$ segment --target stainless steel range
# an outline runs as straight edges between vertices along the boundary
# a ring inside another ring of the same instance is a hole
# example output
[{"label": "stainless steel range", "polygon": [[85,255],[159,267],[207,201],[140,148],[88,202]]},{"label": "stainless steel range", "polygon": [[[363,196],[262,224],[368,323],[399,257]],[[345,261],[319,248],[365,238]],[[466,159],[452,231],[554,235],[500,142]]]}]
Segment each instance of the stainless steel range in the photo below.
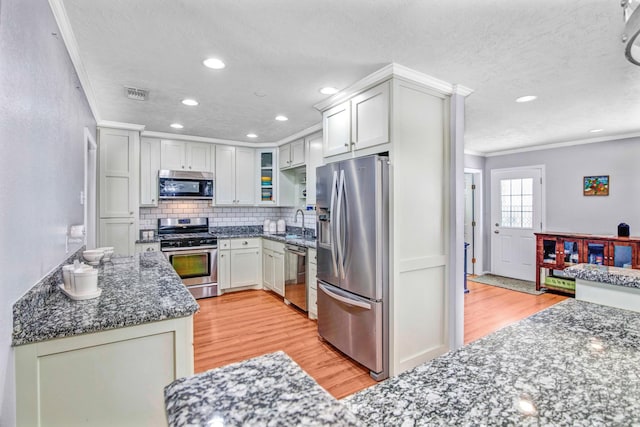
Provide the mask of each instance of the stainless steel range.
[{"label": "stainless steel range", "polygon": [[217,275],[217,238],[209,233],[208,218],[160,218],[158,222],[158,232],[161,250],[169,261],[188,289],[196,299],[218,296]]}]

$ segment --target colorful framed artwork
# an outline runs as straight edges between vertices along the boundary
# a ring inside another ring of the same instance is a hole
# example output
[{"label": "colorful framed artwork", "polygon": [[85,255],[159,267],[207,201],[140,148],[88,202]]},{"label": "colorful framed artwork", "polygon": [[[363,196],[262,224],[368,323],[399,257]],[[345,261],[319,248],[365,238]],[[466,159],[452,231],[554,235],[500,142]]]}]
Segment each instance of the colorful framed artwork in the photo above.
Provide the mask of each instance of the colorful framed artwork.
[{"label": "colorful framed artwork", "polygon": [[609,176],[607,175],[605,176],[585,176],[583,182],[583,196],[609,196]]}]

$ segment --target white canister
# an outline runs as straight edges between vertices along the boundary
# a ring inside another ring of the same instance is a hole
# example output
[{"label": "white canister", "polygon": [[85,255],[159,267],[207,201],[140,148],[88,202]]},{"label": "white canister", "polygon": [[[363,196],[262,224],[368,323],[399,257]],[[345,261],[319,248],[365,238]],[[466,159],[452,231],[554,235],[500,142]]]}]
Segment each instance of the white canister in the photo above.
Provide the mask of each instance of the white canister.
[{"label": "white canister", "polygon": [[270,231],[270,225],[271,221],[269,219],[265,219],[263,225],[263,232],[265,233],[269,233]]},{"label": "white canister", "polygon": [[269,225],[269,233],[272,234],[276,234],[277,232],[277,224],[275,221],[271,221]]},{"label": "white canister", "polygon": [[73,272],[76,268],[73,264],[69,264],[62,267],[62,273],[64,286],[65,290],[70,291],[73,287],[73,281],[74,277]]},{"label": "white canister", "polygon": [[75,294],[80,295],[92,293],[97,291],[98,274],[98,270],[90,267],[88,268],[81,268],[74,270],[73,275],[74,275],[72,292]]},{"label": "white canister", "polygon": [[285,233],[286,229],[286,224],[284,219],[279,219],[277,222],[277,233]]}]

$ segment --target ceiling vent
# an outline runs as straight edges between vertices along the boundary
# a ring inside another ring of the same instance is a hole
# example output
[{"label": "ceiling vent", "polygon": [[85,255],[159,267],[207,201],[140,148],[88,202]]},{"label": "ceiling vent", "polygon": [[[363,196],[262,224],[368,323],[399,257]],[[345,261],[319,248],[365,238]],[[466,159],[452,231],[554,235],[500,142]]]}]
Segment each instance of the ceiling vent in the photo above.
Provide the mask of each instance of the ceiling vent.
[{"label": "ceiling vent", "polygon": [[138,101],[145,101],[147,100],[149,91],[148,90],[130,87],[125,87],[125,91],[126,95],[129,99],[137,100]]}]

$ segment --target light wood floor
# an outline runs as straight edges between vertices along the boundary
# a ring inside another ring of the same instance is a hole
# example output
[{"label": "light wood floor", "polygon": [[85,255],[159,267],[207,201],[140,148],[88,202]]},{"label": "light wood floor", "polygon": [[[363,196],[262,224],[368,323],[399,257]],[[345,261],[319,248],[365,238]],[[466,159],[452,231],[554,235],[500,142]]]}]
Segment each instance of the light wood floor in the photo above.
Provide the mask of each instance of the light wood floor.
[{"label": "light wood floor", "polygon": [[[273,293],[265,291],[243,291],[212,298],[198,300],[202,310],[194,316],[194,339],[195,371],[200,372],[279,350],[284,351],[324,388],[336,398],[341,398],[375,384],[365,368],[352,361],[329,345],[318,338],[316,322],[308,319],[305,314],[283,303],[282,298]],[[469,282],[470,293],[465,296],[465,344],[556,303],[567,297],[550,294],[534,296],[476,283]]]}]

